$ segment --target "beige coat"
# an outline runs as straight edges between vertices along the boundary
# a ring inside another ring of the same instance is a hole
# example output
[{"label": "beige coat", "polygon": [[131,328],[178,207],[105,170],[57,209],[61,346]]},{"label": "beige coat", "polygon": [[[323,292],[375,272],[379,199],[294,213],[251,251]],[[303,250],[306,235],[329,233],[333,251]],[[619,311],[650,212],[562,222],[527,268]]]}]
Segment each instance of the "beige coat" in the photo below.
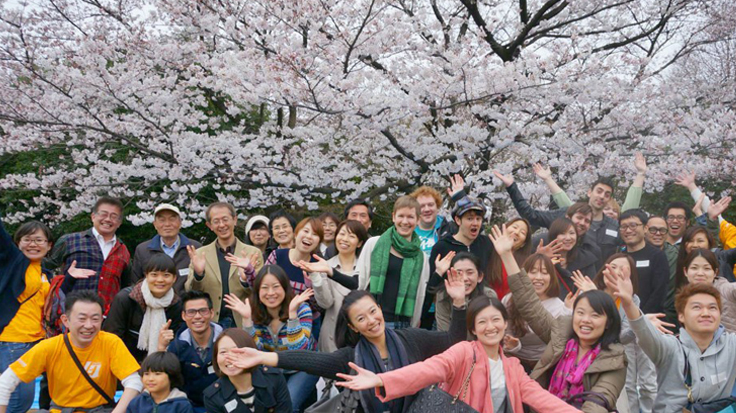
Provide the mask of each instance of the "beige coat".
[{"label": "beige coat", "polygon": [[[508,282],[514,297],[514,302],[521,315],[537,335],[548,344],[539,361],[530,376],[538,382],[543,388],[549,388],[549,384],[555,368],[563,355],[567,342],[572,336],[572,316],[566,316],[555,319],[542,305],[526,273],[522,269],[521,273],[508,275]],[[623,345],[618,342],[609,346],[609,350],[602,350],[586,371],[583,378],[584,390],[599,393],[608,399],[609,406],[615,407],[618,399],[625,386],[627,364]],[[585,413],[608,413],[604,408],[592,402],[587,402],[581,407]]]},{"label": "beige coat", "polygon": [[[221,304],[223,297],[222,279],[217,254],[217,250],[216,241],[215,241],[196,250],[197,256],[204,255],[206,259],[205,270],[205,277],[200,281],[196,280],[193,264],[189,265],[189,274],[185,286],[185,290],[200,290],[208,293],[212,300],[214,313],[212,321],[216,322],[219,320]],[[228,278],[229,280],[229,289],[230,293],[235,294],[239,299],[244,300],[248,292],[241,282],[236,266],[231,265]],[[263,266],[263,258],[259,249],[255,247],[247,245],[236,239],[236,243],[234,255],[240,256],[244,250],[249,254],[257,253],[258,258],[255,267],[257,273]],[[240,316],[234,313],[235,320],[238,327],[242,327],[242,320]]]},{"label": "beige coat", "polygon": [[[337,350],[335,342],[336,333],[335,329],[337,320],[344,298],[351,290],[339,284],[323,273],[310,273],[310,277],[314,291],[314,296],[317,304],[325,310],[320,333],[320,338],[318,344],[318,351],[330,353]],[[339,256],[336,256],[327,261],[331,267],[339,270],[346,275],[354,275],[358,272],[356,268],[351,274],[344,271],[340,268]]]}]

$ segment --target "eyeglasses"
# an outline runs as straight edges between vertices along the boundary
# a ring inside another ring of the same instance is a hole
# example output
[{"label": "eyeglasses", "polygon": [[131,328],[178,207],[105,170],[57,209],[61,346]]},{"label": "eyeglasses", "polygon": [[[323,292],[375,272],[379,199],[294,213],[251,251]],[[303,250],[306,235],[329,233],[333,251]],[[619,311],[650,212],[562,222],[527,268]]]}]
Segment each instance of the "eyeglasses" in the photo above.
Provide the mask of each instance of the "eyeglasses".
[{"label": "eyeglasses", "polygon": [[644,225],[640,223],[630,223],[632,224],[620,225],[620,229],[623,233],[623,231],[632,230],[636,230],[638,227]]},{"label": "eyeglasses", "polygon": [[96,213],[95,214],[95,215],[104,220],[104,219],[108,219],[108,218],[114,221],[119,221],[121,217],[120,215],[116,214],[112,214],[105,212],[98,213],[100,212]]},{"label": "eyeglasses", "polygon": [[20,242],[18,243],[25,245],[29,245],[34,244],[38,246],[42,246],[47,244],[48,240],[47,239],[39,238],[27,239],[29,238],[21,238]]},{"label": "eyeglasses", "polygon": [[219,219],[215,219],[211,221],[212,224],[216,226],[220,225],[221,223],[225,225],[229,224],[232,220],[232,219],[228,217],[226,217]]},{"label": "eyeglasses", "polygon": [[650,227],[648,230],[649,233],[653,235],[654,235],[658,234],[663,235],[667,234],[668,230],[666,227]]},{"label": "eyeglasses", "polygon": [[684,221],[686,220],[686,216],[682,215],[668,215],[666,218],[667,221]]},{"label": "eyeglasses", "polygon": [[211,310],[208,308],[201,308],[199,309],[190,309],[185,311],[185,315],[189,318],[193,318],[194,317],[198,314],[204,317],[208,316],[210,314]]}]

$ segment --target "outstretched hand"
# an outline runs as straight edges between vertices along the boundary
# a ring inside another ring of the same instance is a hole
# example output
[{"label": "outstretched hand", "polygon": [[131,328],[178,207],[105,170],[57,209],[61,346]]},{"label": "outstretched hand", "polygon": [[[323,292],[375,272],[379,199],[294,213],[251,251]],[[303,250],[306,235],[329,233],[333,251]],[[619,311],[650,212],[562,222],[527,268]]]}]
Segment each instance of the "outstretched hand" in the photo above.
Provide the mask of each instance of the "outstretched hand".
[{"label": "outstretched hand", "polygon": [[456,174],[450,177],[450,186],[447,190],[449,196],[451,197],[463,190],[465,186],[465,182],[463,178],[460,174]]},{"label": "outstretched hand", "polygon": [[492,242],[495,249],[498,254],[501,255],[504,253],[511,252],[513,247],[514,242],[513,239],[508,232],[504,223],[500,228],[495,224],[491,229],[491,234],[489,234],[489,237]]},{"label": "outstretched hand", "polygon": [[305,302],[309,300],[314,294],[313,289],[309,288],[297,295],[291,300],[289,307],[289,318],[293,319],[297,318],[297,313],[300,305]]},{"label": "outstretched hand", "polygon": [[613,295],[621,300],[621,301],[625,306],[633,302],[633,286],[630,277],[625,277],[622,273],[614,271],[604,271],[604,277],[606,285],[613,290]]},{"label": "outstretched hand", "polygon": [[237,313],[243,318],[244,324],[251,319],[252,313],[252,309],[248,298],[245,299],[245,301],[241,301],[238,297],[233,294],[227,294],[223,297],[226,304],[226,308]]},{"label": "outstretched hand", "polygon": [[585,276],[578,270],[572,272],[572,277],[574,284],[579,290],[584,292],[592,290],[596,290],[597,288],[595,284],[588,276]]},{"label": "outstretched hand", "polygon": [[258,252],[248,253],[245,249],[241,252],[241,256],[237,256],[231,253],[229,253],[225,256],[225,260],[231,264],[236,266],[240,268],[246,269],[250,267],[250,266],[255,267],[260,254],[262,253]]},{"label": "outstretched hand", "polygon": [[451,265],[452,259],[455,257],[456,253],[455,251],[449,251],[443,258],[438,254],[435,260],[435,272],[441,276],[444,276],[446,272],[447,272]]},{"label": "outstretched hand", "polygon": [[501,180],[505,187],[509,187],[514,183],[514,179],[512,175],[504,175],[497,170],[493,169],[493,173],[497,178]]},{"label": "outstretched hand", "polygon": [[162,327],[159,333],[157,351],[166,351],[168,346],[174,338],[174,332],[171,328],[172,320],[169,319]]},{"label": "outstretched hand", "polygon": [[204,254],[196,254],[196,248],[192,245],[187,245],[186,248],[195,273],[199,275],[203,274],[205,270],[206,260]]},{"label": "outstretched hand", "polygon": [[705,194],[703,193],[702,192],[692,209],[693,212],[696,217],[703,215],[702,204],[705,198]]},{"label": "outstretched hand", "polygon": [[336,376],[346,381],[342,382],[337,382],[336,385],[357,391],[360,391],[383,386],[383,382],[379,376],[368,370],[362,368],[349,361],[348,366],[357,372],[355,376],[342,373],[337,373]]},{"label": "outstretched hand", "polygon": [[715,220],[727,209],[729,205],[732,200],[732,196],[727,196],[722,198],[717,202],[713,203],[709,206],[708,211],[709,219]]},{"label": "outstretched hand", "polygon": [[551,179],[552,175],[551,170],[549,167],[544,167],[539,163],[535,163],[532,167],[534,172],[540,179],[544,180]]},{"label": "outstretched hand", "polygon": [[301,260],[293,264],[297,267],[309,273],[324,273],[329,276],[333,276],[333,270],[331,266],[323,258],[316,254],[313,254],[313,257],[318,261],[314,262],[307,262]]},{"label": "outstretched hand", "polygon": [[669,329],[675,329],[676,327],[675,325],[661,320],[662,317],[663,319],[666,315],[662,313],[658,313],[656,314],[645,314],[645,316],[656,329],[661,333],[667,335],[671,335],[674,333]]},{"label": "outstretched hand", "polygon": [[638,151],[635,155],[635,158],[634,165],[638,173],[643,174],[645,174],[647,170],[647,165],[646,160],[642,153]]},{"label": "outstretched hand", "polygon": [[93,270],[77,268],[76,266],[77,262],[75,259],[67,270],[70,276],[76,279],[86,279],[95,275],[97,273]]},{"label": "outstretched hand", "polygon": [[695,181],[696,176],[694,171],[683,171],[676,176],[675,183],[676,184],[684,187],[691,191],[696,188]]},{"label": "outstretched hand", "polygon": [[226,355],[226,360],[237,368],[245,369],[249,369],[258,365],[262,364],[262,352],[254,348],[248,347],[242,347],[240,348],[234,348],[229,350]]},{"label": "outstretched hand", "polygon": [[536,252],[544,255],[553,260],[560,258],[560,252],[564,249],[562,243],[557,239],[555,239],[551,242],[545,246],[544,243],[544,239],[540,239]]},{"label": "outstretched hand", "polygon": [[444,282],[446,290],[448,294],[451,298],[453,303],[457,308],[465,304],[465,285],[463,281],[462,276],[458,274],[454,268],[450,268],[448,272],[447,277]]}]

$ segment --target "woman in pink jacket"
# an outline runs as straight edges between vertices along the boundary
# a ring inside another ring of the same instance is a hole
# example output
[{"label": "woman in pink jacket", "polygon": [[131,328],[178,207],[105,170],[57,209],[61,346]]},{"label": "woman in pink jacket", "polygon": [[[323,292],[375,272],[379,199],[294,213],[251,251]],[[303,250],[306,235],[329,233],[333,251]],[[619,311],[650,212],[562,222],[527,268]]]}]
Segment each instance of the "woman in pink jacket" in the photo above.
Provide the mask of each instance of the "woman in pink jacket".
[{"label": "woman in pink jacket", "polygon": [[[350,366],[358,375],[337,374],[346,381],[337,384],[353,390],[364,390],[376,388],[376,396],[384,402],[411,395],[432,384],[441,383],[440,387],[453,396],[460,395],[462,401],[481,413],[523,412],[522,403],[532,407],[537,413],[580,412],[548,392],[526,374],[518,359],[504,357],[501,347],[507,326],[507,308],[497,299],[479,295],[469,303],[467,313],[467,328],[477,340],[458,343],[442,353],[423,361],[389,372],[376,374],[350,362]],[[470,378],[467,391],[463,391],[463,385],[469,374]]]}]

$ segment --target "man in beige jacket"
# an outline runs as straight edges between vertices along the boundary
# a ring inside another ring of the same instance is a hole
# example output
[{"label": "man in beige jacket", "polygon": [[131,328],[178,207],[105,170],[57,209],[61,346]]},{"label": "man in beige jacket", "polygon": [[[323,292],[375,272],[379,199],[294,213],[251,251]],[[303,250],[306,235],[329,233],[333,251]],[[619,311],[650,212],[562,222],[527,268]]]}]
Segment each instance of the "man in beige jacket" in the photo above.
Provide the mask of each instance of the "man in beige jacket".
[{"label": "man in beige jacket", "polygon": [[[230,309],[226,308],[223,298],[226,294],[235,294],[241,301],[246,298],[248,285],[247,280],[248,274],[252,280],[254,274],[263,266],[263,259],[259,249],[245,244],[235,237],[234,230],[237,224],[237,218],[235,210],[231,204],[223,202],[217,202],[208,206],[206,212],[207,226],[218,237],[215,241],[196,250],[189,245],[188,250],[191,262],[187,281],[185,286],[187,290],[200,290],[208,293],[212,299],[214,315],[212,320],[219,323],[224,329],[235,326],[242,327],[242,321],[240,317],[234,315]],[[250,262],[243,274],[239,273],[236,266],[230,263],[238,257],[243,258]]]}]

